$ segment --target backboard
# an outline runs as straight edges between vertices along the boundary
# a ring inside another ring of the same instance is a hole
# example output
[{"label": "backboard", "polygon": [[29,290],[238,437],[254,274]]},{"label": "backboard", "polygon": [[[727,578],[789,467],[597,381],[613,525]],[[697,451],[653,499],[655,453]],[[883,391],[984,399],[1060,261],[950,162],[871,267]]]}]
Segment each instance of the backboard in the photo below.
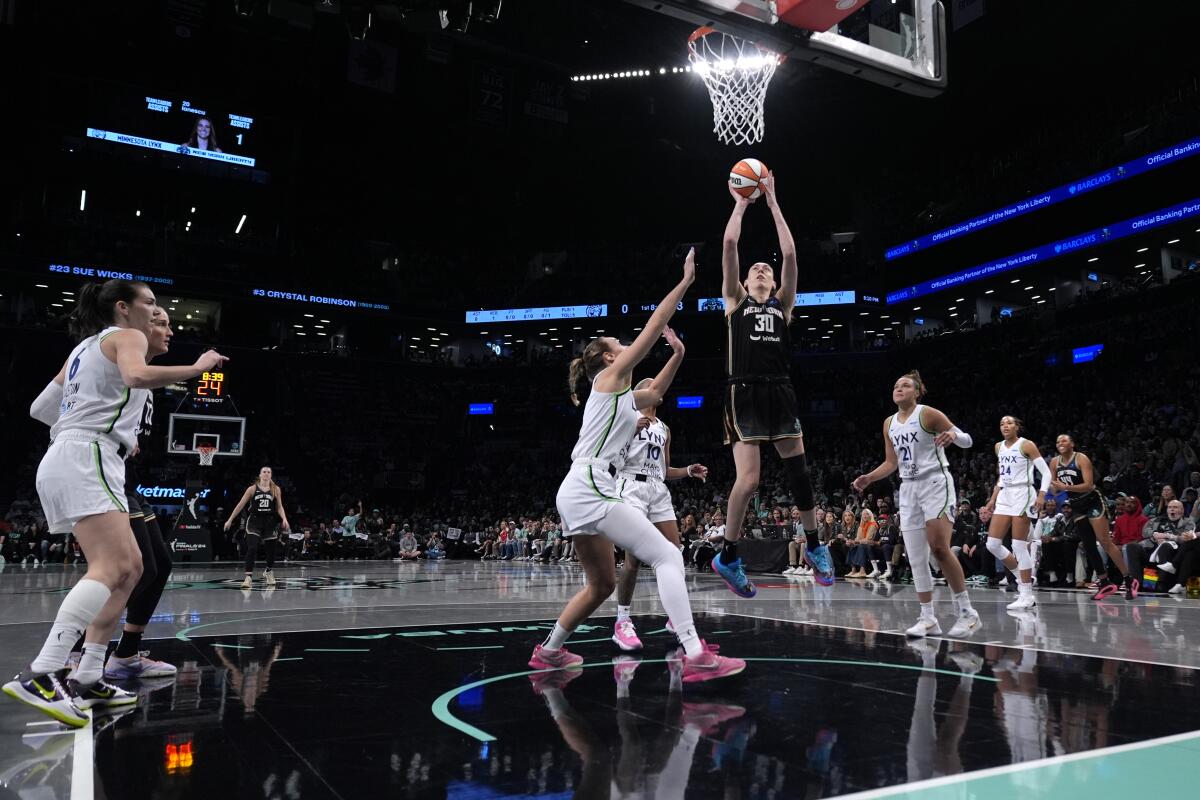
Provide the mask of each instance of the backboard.
[{"label": "backboard", "polygon": [[201,414],[172,413],[169,417],[167,452],[173,455],[198,455],[198,446],[216,446],[216,457],[239,457],[243,455],[246,418],[239,416],[224,416]]},{"label": "backboard", "polygon": [[[946,40],[946,12],[940,0],[626,0],[641,7],[749,40],[789,59],[824,66],[910,94],[929,97],[939,95],[947,86]],[[826,30],[809,30],[805,25],[821,28],[830,25]]]}]

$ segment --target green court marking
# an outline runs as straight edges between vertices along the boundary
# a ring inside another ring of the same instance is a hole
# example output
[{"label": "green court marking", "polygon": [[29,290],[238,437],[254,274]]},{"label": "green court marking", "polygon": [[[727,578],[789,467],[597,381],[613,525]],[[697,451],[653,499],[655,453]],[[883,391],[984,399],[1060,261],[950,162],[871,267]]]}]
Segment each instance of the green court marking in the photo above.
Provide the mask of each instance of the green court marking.
[{"label": "green court marking", "polygon": [[343,635],[338,638],[357,640],[373,640],[385,638],[392,636],[394,634],[388,633],[384,633],[380,634],[352,635]]},{"label": "green court marking", "polygon": [[233,644],[215,643],[211,646],[216,648],[231,649],[253,649],[252,646],[237,645]]},{"label": "green court marking", "polygon": [[274,659],[274,663],[293,661],[299,661],[304,659],[301,657],[289,657],[285,658],[280,658]]},{"label": "green court marking", "polygon": [[898,800],[1007,800],[1015,796],[1037,800],[1077,800],[1097,796],[1097,786],[1103,786],[1102,795],[1108,797],[1137,797],[1145,794],[1147,776],[1162,770],[1163,763],[1178,763],[1194,755],[1200,732],[1192,732],[1026,762],[847,795],[846,798],[894,798]]},{"label": "green court marking", "polygon": [[[450,703],[461,694],[493,683],[558,670],[530,670],[500,675],[463,685],[440,695],[432,704],[431,710],[435,718],[448,726],[482,742],[496,741],[496,737],[458,719],[450,710]],[[942,669],[892,663],[848,660],[774,657],[744,658],[748,662],[766,662],[858,666],[905,670],[960,677],[966,673]],[[580,665],[583,669],[614,666],[616,662],[608,661]],[[641,664],[666,663],[666,659],[642,659]],[[976,680],[998,683],[998,678],[976,675]]]},{"label": "green court marking", "polygon": [[491,645],[489,646],[457,647],[435,648],[436,650],[441,651],[475,650],[496,649],[503,649],[504,645]]},{"label": "green court marking", "polygon": [[254,617],[220,621],[192,626],[182,629],[175,634],[175,639],[186,642],[191,641],[188,634],[196,630],[213,626],[241,622],[256,621],[264,618],[264,614]]},{"label": "green court marking", "polygon": [[362,653],[369,652],[369,648],[305,648],[304,652],[315,652],[338,653]]}]

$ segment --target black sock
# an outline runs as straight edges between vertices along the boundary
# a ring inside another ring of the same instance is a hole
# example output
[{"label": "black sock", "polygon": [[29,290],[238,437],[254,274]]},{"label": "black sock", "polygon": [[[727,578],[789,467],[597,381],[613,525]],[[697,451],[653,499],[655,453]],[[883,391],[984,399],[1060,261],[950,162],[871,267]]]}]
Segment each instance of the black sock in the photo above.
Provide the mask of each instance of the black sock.
[{"label": "black sock", "polygon": [[726,538],[723,538],[723,548],[720,557],[722,563],[727,565],[737,560],[737,543]]},{"label": "black sock", "polygon": [[811,551],[815,550],[821,546],[819,540],[817,531],[805,529],[804,532],[807,548]]},{"label": "black sock", "polygon": [[80,636],[75,643],[72,648],[71,652],[80,653],[81,654],[85,639],[84,635],[80,635]]},{"label": "black sock", "polygon": [[126,658],[138,654],[142,636],[142,632],[123,631],[122,636],[115,651],[115,656],[119,658]]}]

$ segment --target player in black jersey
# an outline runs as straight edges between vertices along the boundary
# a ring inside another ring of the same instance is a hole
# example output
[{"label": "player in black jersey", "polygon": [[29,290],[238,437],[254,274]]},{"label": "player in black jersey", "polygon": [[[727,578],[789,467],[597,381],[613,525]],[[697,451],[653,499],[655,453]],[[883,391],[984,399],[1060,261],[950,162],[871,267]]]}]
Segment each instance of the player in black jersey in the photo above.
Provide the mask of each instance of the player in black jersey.
[{"label": "player in black jersey", "polygon": [[727,379],[724,414],[725,442],[732,445],[737,479],[730,491],[724,547],[712,568],[741,597],[753,597],[757,589],[746,576],[736,550],[748,504],[758,488],[761,462],[759,447],[763,442],[773,443],[784,464],[806,536],[806,558],[820,584],[831,585],[833,581],[832,560],[817,539],[813,491],[790,373],[790,340],[788,330],[795,301],[797,278],[797,261],[794,241],[777,201],[774,176],[769,174],[760,184],[777,229],[782,267],[778,286],[771,265],[761,261],[751,265],[744,283],[741,279],[738,251],[743,216],[751,201],[730,190],[735,203],[723,240],[723,293],[727,331]]},{"label": "player in black jersey", "polygon": [[[176,666],[149,658],[149,653],[140,648],[142,636],[161,597],[172,569],[171,555],[153,511],[142,500],[137,491],[139,483],[136,466],[132,460],[140,453],[142,440],[152,432],[154,399],[151,393],[146,401],[137,429],[138,447],[125,461],[125,493],[130,515],[130,525],[142,556],[143,569],[142,574],[127,603],[126,620],[118,646],[105,665],[105,677],[112,680],[128,680],[138,678],[166,678],[176,676]],[[173,335],[167,311],[160,309],[152,320],[152,329],[148,339],[148,359],[167,352]]]},{"label": "player in black jersey", "polygon": [[276,583],[273,570],[278,541],[277,516],[284,531],[290,531],[290,526],[283,506],[280,487],[274,483],[272,467],[262,466],[256,482],[248,487],[224,524],[224,530],[228,531],[239,514],[249,504],[250,510],[246,525],[246,545],[245,576],[242,585],[243,590],[252,588],[253,572],[259,546],[264,547],[266,564],[263,577],[268,587],[273,587]]},{"label": "player in black jersey", "polygon": [[[1050,469],[1053,476],[1051,487],[1054,492],[1067,492],[1070,498],[1072,517],[1068,522],[1075,526],[1084,550],[1089,568],[1101,576],[1093,599],[1101,600],[1123,589],[1128,600],[1136,598],[1140,585],[1138,579],[1130,574],[1127,563],[1121,550],[1111,539],[1105,499],[1096,488],[1093,466],[1088,456],[1075,450],[1075,442],[1070,435],[1060,434],[1056,441],[1057,456],[1051,462]],[[1106,569],[1096,547],[1097,540],[1110,558]]]}]

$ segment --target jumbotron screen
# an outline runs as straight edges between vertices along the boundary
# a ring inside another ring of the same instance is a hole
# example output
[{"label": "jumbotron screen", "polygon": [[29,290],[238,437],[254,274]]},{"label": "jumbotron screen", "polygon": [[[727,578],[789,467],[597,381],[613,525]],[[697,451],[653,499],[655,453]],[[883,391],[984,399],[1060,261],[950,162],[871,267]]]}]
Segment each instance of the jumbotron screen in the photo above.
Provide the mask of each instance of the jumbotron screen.
[{"label": "jumbotron screen", "polygon": [[94,103],[86,131],[88,137],[127,146],[249,167],[257,167],[256,147],[260,127],[253,114],[246,110],[185,95],[147,92],[137,94],[131,89],[128,94],[109,97],[103,108]]}]

